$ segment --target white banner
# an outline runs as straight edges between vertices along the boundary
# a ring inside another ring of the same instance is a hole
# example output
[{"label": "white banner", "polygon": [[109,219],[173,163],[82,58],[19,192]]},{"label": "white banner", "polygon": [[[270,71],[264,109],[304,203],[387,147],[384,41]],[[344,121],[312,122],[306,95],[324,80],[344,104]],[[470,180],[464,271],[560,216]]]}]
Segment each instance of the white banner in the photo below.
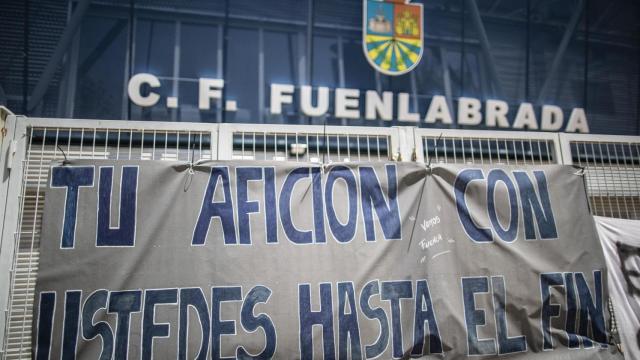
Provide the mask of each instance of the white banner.
[{"label": "white banner", "polygon": [[626,359],[640,359],[640,221],[599,217],[595,217],[596,225],[603,247],[609,273],[609,292],[613,300],[615,313],[624,353]]}]

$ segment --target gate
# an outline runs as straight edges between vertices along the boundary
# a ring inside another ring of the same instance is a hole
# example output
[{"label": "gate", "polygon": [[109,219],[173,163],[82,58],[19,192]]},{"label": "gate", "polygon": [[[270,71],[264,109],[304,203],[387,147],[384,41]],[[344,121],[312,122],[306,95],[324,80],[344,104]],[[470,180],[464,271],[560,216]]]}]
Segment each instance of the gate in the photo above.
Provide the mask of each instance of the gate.
[{"label": "gate", "polygon": [[486,163],[512,165],[537,164],[573,164],[584,168],[591,209],[595,215],[640,219],[640,137],[603,136],[531,132],[422,129],[411,127],[394,127],[386,128],[308,125],[220,124],[55,119],[33,118],[9,115],[0,118],[3,134],[0,138],[0,289],[9,289],[0,296],[0,359],[27,359],[31,357],[31,331],[33,300],[39,261],[40,226],[44,202],[44,190],[51,161],[69,159],[100,159],[190,161],[205,160],[266,160],[310,162],[315,163],[389,161],[418,161],[426,165],[441,163],[479,164]]}]

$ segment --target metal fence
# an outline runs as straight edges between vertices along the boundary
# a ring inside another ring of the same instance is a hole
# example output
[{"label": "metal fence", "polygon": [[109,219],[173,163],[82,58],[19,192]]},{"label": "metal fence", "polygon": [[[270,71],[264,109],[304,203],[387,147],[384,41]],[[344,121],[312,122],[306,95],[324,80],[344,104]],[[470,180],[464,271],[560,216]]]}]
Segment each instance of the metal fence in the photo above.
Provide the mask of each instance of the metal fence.
[{"label": "metal fence", "polygon": [[441,163],[522,165],[527,164],[575,164],[584,168],[592,212],[598,215],[640,219],[640,137],[628,137],[517,132],[422,129],[410,127],[395,127],[389,128],[322,126],[137,122],[28,118],[10,115],[2,123],[0,167],[2,175],[0,185],[0,289],[7,289],[0,296],[0,346],[3,359],[26,359],[31,357],[31,327],[35,283],[38,271],[40,230],[46,182],[51,161],[65,159],[100,159],[188,161],[201,159],[222,160],[266,160],[311,162],[318,163],[372,161],[414,161],[434,164]]},{"label": "metal fence", "polygon": [[415,129],[414,131],[418,154],[416,159],[428,163],[492,164],[509,165],[533,165],[556,164],[562,163],[559,150],[557,133],[529,132],[510,132],[424,129]]},{"label": "metal fence", "polygon": [[396,159],[400,145],[397,141],[399,128],[347,127],[338,126],[302,125],[218,124],[219,147],[218,158],[222,160],[259,160],[300,161],[320,163],[365,161],[379,161]]},{"label": "metal fence", "polygon": [[596,215],[632,219],[640,219],[640,137],[626,136],[614,136],[559,134],[564,163],[577,165],[584,168],[591,209],[592,213]]}]

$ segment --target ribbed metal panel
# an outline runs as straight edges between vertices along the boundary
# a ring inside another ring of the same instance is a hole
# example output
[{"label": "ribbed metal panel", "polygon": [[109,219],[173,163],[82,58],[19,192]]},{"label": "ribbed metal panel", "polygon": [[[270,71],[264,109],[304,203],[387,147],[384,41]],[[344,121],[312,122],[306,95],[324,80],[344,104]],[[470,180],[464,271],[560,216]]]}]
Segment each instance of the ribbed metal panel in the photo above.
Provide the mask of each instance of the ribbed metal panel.
[{"label": "ribbed metal panel", "polygon": [[24,46],[24,19],[25,7],[24,0],[3,0],[0,8],[2,12],[2,19],[0,22],[0,84],[5,92],[5,96],[13,97],[17,96],[22,97],[23,82]]},{"label": "ribbed metal panel", "polygon": [[[51,57],[65,28],[67,20],[67,15],[70,4],[69,0],[40,0],[36,1],[31,1],[29,15],[29,47],[28,51],[29,61],[29,72],[28,76],[29,94],[31,94]],[[56,72],[49,85],[40,109],[34,113],[44,116],[57,116],[57,110],[59,87],[62,75],[62,64],[59,64]]]}]

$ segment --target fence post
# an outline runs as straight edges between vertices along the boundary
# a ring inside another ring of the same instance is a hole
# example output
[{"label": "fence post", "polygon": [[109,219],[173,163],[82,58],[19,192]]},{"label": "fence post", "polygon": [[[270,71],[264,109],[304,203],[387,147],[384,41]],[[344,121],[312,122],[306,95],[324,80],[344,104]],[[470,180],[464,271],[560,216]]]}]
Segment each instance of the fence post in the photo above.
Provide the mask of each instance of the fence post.
[{"label": "fence post", "polygon": [[5,139],[2,143],[1,154],[2,158],[0,198],[3,202],[0,208],[1,221],[0,234],[0,289],[4,289],[0,293],[0,347],[3,353],[6,351],[9,307],[12,280],[15,274],[13,267],[18,234],[18,223],[23,179],[23,161],[25,157],[27,142],[27,134],[25,125],[22,116],[8,115],[5,124],[7,130]]},{"label": "fence post", "polygon": [[212,160],[219,160],[219,137],[220,139],[219,132],[220,134],[219,124],[215,124],[213,129],[211,131],[210,145],[211,157]]},{"label": "fence post", "polygon": [[412,134],[411,135],[412,139],[411,140],[414,147],[413,153],[414,157],[414,161],[424,164],[425,162],[425,155],[423,138],[419,133],[419,127],[412,127],[411,130]]},{"label": "fence post", "polygon": [[233,155],[233,130],[232,125],[221,123],[218,127],[218,131],[217,135],[218,139],[217,143],[218,145],[217,153],[218,155],[217,160],[231,160]]},{"label": "fence post", "polygon": [[572,158],[572,154],[570,145],[570,141],[565,133],[558,133],[558,137],[559,151],[555,152],[560,154],[559,163],[566,165],[572,165],[573,163]]},{"label": "fence post", "polygon": [[390,148],[391,154],[390,154],[393,159],[404,162],[409,162],[414,161],[414,151],[415,153],[414,136],[413,127],[407,126],[397,126],[399,127],[394,127],[397,131],[397,136],[391,136],[391,144]]}]

